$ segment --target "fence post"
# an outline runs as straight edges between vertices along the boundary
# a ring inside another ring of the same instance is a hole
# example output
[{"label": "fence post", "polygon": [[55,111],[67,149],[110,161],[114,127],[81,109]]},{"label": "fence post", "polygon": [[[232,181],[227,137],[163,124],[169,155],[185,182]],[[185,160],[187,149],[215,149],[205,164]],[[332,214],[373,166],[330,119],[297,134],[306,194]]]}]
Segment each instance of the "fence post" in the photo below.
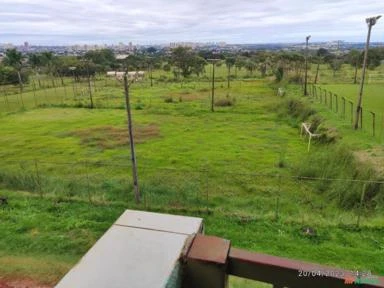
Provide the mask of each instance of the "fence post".
[{"label": "fence post", "polygon": [[351,106],[351,122],[353,125],[353,111],[354,113],[353,108],[353,102],[349,100],[349,102]]},{"label": "fence post", "polygon": [[319,86],[319,89],[320,93],[319,91],[320,97],[320,103],[322,104],[323,101],[322,90]]},{"label": "fence post", "polygon": [[375,117],[376,119],[375,115],[376,116],[374,112],[370,111],[369,112],[371,113],[372,117],[372,134],[374,138],[375,136],[375,125],[376,127],[375,122]]},{"label": "fence post", "polygon": [[205,176],[206,186],[205,184],[206,188],[206,210],[208,213],[209,207],[209,203],[208,205],[209,201],[209,178],[208,173],[209,169],[206,169],[205,173],[204,173],[206,177]]},{"label": "fence post", "polygon": [[333,109],[333,96],[332,92],[329,92],[330,100],[330,108],[332,112]]},{"label": "fence post", "polygon": [[381,125],[380,134],[380,139],[382,139],[384,130],[384,112],[383,111],[381,115],[382,115],[381,119],[381,123],[380,127]]},{"label": "fence post", "polygon": [[345,101],[345,97],[342,97],[343,107],[343,119],[345,119],[345,114],[346,110],[345,112],[346,108]]},{"label": "fence post", "polygon": [[336,113],[338,113],[338,96],[339,95],[335,94],[334,95],[336,99]]}]

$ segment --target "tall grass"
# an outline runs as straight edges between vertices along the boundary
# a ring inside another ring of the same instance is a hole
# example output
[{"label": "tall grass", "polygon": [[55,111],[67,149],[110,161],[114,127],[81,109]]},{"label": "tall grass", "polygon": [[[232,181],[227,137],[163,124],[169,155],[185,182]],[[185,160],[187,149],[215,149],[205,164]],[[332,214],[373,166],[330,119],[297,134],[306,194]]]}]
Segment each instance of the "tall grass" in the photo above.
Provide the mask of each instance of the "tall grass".
[{"label": "tall grass", "polygon": [[362,193],[364,188],[364,205],[368,208],[374,209],[383,205],[384,183],[379,183],[381,180],[373,168],[366,163],[361,163],[356,160],[351,150],[345,146],[328,144],[323,146],[318,146],[309,153],[297,167],[298,174],[304,178],[308,177],[324,179],[314,183],[317,191],[322,194],[330,201],[335,201],[342,207],[346,209],[359,208],[361,201]]}]

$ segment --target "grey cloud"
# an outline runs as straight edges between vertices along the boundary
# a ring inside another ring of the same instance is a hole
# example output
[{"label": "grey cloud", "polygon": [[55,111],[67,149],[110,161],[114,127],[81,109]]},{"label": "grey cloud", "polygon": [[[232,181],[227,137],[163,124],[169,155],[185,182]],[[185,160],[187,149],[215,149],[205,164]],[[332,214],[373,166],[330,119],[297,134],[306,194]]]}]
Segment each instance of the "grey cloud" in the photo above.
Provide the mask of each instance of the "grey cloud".
[{"label": "grey cloud", "polygon": [[[44,44],[89,42],[94,43],[129,41],[143,43],[154,43],[174,41],[200,41],[255,42],[300,42],[309,32],[315,41],[337,39],[363,41],[366,33],[365,17],[375,15],[382,7],[381,0],[371,0],[368,5],[360,0],[269,0],[240,0],[234,1],[194,0],[186,1],[164,0],[133,0],[129,1],[117,0],[36,0],[34,4],[29,0],[2,0],[4,8],[0,12],[0,25],[7,34],[0,34],[0,42],[19,42],[27,41]],[[377,41],[384,37],[384,19],[374,27],[372,40]]]}]

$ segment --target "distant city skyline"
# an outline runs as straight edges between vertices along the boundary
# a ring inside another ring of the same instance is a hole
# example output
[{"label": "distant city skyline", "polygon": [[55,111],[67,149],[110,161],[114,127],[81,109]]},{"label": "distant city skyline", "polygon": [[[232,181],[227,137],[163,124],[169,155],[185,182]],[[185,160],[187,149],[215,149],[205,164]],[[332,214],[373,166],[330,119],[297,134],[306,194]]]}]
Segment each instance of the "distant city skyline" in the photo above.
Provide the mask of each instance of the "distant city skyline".
[{"label": "distant city skyline", "polygon": [[[25,41],[32,45],[116,44],[120,42],[146,45],[166,44],[172,42],[225,42],[230,44],[265,43],[304,43],[306,35],[312,35],[311,41],[316,42],[342,40],[350,42],[365,42],[367,31],[366,18],[384,13],[384,6],[381,0],[362,1],[358,0],[268,0],[249,0],[227,1],[197,0],[176,2],[171,0],[132,0],[128,2],[120,0],[37,0],[33,3],[29,0],[2,0],[2,8],[0,12],[0,43],[11,43],[21,46]],[[384,42],[384,17],[372,29],[371,42]]]}]

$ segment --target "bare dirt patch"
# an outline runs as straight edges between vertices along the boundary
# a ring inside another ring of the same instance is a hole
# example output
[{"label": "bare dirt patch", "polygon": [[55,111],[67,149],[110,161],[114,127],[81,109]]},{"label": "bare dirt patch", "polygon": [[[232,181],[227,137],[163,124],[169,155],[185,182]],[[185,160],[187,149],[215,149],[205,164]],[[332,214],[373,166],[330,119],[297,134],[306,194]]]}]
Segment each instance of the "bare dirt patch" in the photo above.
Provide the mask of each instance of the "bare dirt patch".
[{"label": "bare dirt patch", "polygon": [[[108,149],[117,148],[122,146],[126,146],[129,142],[129,140],[127,128],[116,127],[112,126],[101,126],[92,128],[73,131],[66,135],[78,137],[82,140],[80,144],[103,149]],[[159,127],[155,124],[150,124],[146,126],[138,126],[133,128],[134,134],[134,143],[143,143],[150,139],[155,138],[160,136]]]},{"label": "bare dirt patch", "polygon": [[40,284],[35,281],[28,279],[7,280],[1,280],[0,278],[0,288],[51,288],[54,286],[49,286]]}]

